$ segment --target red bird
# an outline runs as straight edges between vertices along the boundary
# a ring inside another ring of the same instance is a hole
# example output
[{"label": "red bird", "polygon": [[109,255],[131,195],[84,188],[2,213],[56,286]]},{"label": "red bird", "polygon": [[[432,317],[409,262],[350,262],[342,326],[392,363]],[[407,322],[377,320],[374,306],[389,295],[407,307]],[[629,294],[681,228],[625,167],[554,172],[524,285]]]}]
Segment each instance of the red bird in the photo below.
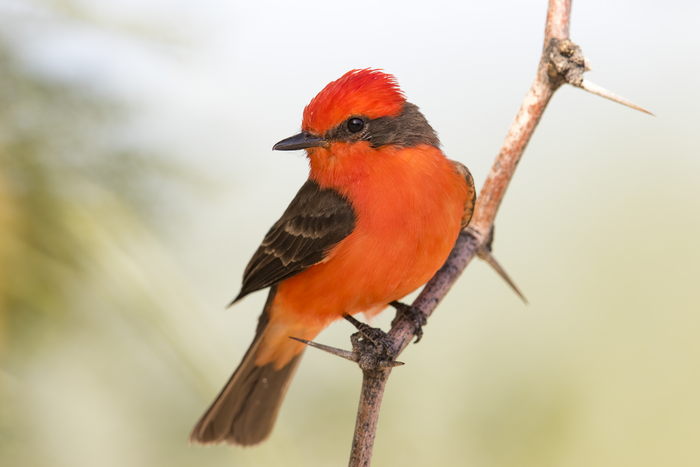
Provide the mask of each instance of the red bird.
[{"label": "red bird", "polygon": [[301,133],[276,143],[273,150],[306,150],[310,168],[309,177],[280,219],[272,226],[244,272],[242,289],[234,303],[250,293],[270,286],[270,291],[252,344],[231,379],[193,429],[189,440],[205,444],[221,442],[245,446],[260,443],[269,436],[284,395],[306,347],[289,336],[311,340],[332,322],[361,312],[370,318],[427,282],[444,263],[461,229],[469,222],[476,197],[472,177],[464,165],[445,158],[436,133],[416,106],[407,102],[394,77],[378,70],[352,70],[325,87],[304,109]]}]

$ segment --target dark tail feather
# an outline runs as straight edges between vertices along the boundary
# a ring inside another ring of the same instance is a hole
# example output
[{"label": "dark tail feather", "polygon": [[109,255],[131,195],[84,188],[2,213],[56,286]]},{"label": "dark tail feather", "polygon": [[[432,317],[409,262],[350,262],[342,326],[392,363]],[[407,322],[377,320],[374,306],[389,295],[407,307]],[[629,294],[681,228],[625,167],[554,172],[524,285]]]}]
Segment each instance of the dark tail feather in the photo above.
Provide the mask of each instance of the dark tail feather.
[{"label": "dark tail feather", "polygon": [[272,287],[263,312],[260,318],[255,338],[239,366],[213,403],[196,424],[190,436],[190,442],[205,444],[224,442],[231,444],[246,446],[258,444],[266,439],[271,432],[278,412],[290,382],[303,353],[298,354],[285,366],[279,370],[275,369],[272,363],[261,366],[255,365],[256,352],[269,320],[268,309],[272,302],[276,293],[276,287]]}]

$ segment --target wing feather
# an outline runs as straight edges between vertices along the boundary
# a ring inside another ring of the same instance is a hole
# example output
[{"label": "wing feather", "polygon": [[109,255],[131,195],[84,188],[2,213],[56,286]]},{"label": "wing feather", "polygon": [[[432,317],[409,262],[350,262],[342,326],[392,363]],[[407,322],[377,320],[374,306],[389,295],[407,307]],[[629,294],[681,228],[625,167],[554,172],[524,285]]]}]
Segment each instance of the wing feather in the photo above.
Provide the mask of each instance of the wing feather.
[{"label": "wing feather", "polygon": [[316,182],[310,180],[305,183],[280,219],[272,226],[258,249],[251,259],[244,273],[242,289],[234,302],[253,292],[276,284],[299,273],[323,260],[334,246],[345,238],[355,229],[356,215],[348,201],[333,189],[321,189]]},{"label": "wing feather", "polygon": [[464,209],[461,226],[463,229],[469,224],[475,207],[476,199],[476,191],[472,175],[465,165],[457,161],[451,160],[455,167],[457,172],[464,178],[468,189],[468,194]]}]

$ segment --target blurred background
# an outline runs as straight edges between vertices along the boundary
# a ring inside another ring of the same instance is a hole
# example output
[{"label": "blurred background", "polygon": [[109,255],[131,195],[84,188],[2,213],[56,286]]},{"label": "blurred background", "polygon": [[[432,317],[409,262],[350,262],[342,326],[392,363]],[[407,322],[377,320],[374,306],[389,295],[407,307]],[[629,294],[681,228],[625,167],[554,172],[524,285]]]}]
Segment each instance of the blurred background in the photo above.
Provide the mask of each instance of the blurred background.
[{"label": "blurred background", "polygon": [[[102,466],[345,465],[349,454],[361,377],[356,366],[314,351],[307,352],[269,442],[252,449],[187,446],[189,430],[236,367],[250,342],[266,293],[257,293],[228,311],[248,259],[306,178],[304,154],[271,153],[273,143],[298,131],[303,107],[323,86],[352,68],[377,67],[395,74],[411,102],[418,104],[440,135],[446,154],[468,165],[480,186],[534,76],[542,47],[547,1],[469,2],[229,2],[221,0],[1,0],[0,5],[0,466]],[[698,143],[699,2],[593,1],[574,3],[571,33],[594,67],[586,78],[655,112],[654,118],[566,86],[556,94],[526,152],[497,219],[495,254],[530,300],[526,307],[484,263],[474,261],[429,323],[423,342],[406,350],[388,385],[375,446],[375,465],[562,466],[696,466],[700,464],[700,154]],[[351,326],[339,322],[319,337],[320,342],[347,348]],[[375,322],[387,329],[392,311]]]}]

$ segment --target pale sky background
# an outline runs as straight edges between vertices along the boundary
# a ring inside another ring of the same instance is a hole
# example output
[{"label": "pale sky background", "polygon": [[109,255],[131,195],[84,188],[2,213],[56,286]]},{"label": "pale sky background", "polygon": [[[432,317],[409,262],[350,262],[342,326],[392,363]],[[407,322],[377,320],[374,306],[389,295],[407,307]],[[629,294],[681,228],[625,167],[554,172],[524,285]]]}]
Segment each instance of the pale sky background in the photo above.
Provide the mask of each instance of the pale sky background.
[{"label": "pale sky background", "polygon": [[[134,113],[122,135],[190,169],[200,180],[200,188],[168,192],[164,233],[143,233],[143,243],[124,256],[164,311],[153,325],[171,340],[165,358],[148,336],[121,333],[133,352],[114,352],[112,362],[91,361],[91,341],[81,341],[36,366],[37,380],[21,381],[36,394],[37,433],[32,446],[61,466],[345,465],[348,457],[361,376],[357,367],[308,351],[289,393],[270,441],[253,449],[187,447],[188,431],[239,362],[251,339],[266,293],[258,293],[228,311],[223,308],[237,293],[245,263],[306,178],[307,166],[302,154],[271,152],[273,143],[298,131],[303,107],[328,83],[352,68],[379,67],[395,75],[410,101],[418,105],[439,134],[446,155],[469,166],[479,188],[534,76],[542,47],[546,1],[473,2],[405,2],[85,0],[77,12],[66,12],[63,2],[1,0],[0,27],[21,49],[27,63],[43,72],[126,100]],[[570,34],[594,67],[586,78],[654,112],[654,118],[566,86],[555,95],[517,171],[496,222],[495,254],[529,299],[527,307],[484,265],[475,260],[428,324],[423,342],[401,355],[407,365],[394,371],[386,394],[375,449],[375,465],[560,466],[697,466],[700,459],[700,152],[697,144],[700,58],[700,3],[691,1],[594,1],[574,1]],[[318,341],[347,348],[352,328],[340,322],[319,337]],[[100,379],[101,364],[109,368],[113,379]],[[391,311],[376,323],[387,328]],[[194,367],[178,373],[171,363]]]}]

